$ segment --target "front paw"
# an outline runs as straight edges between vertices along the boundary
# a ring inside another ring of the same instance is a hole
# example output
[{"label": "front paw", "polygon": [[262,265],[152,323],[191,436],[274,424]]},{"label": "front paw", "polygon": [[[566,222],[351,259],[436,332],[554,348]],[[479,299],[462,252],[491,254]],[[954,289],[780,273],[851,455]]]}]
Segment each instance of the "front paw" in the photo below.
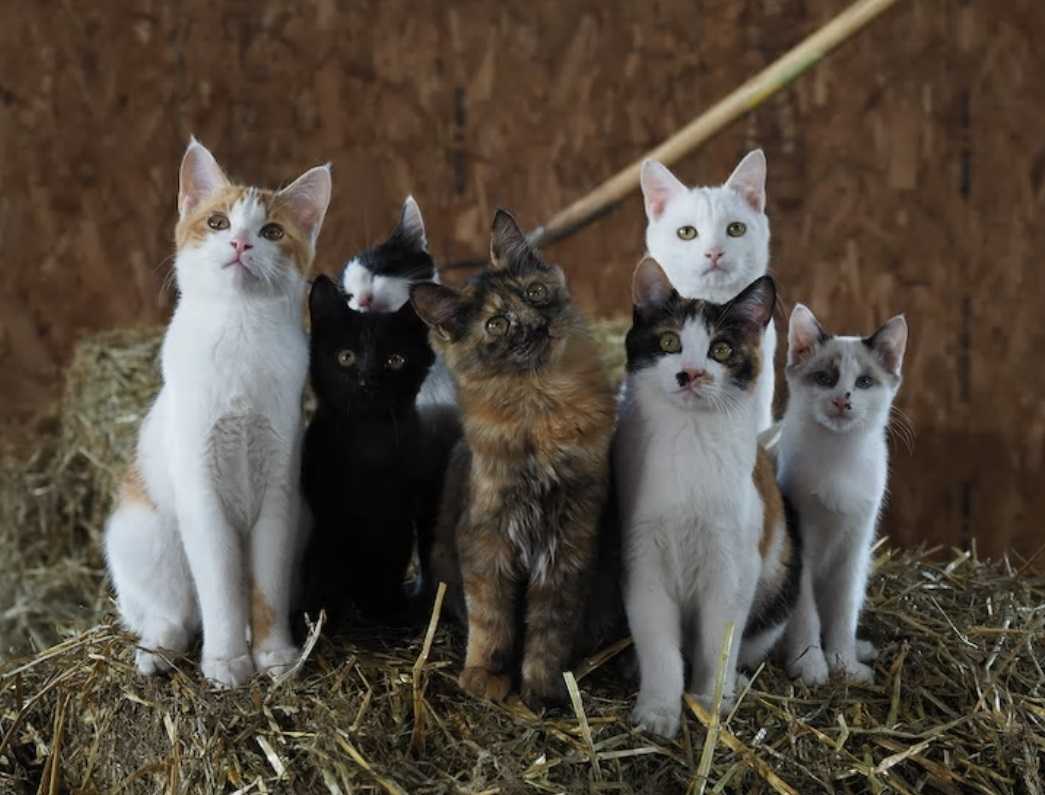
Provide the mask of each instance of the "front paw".
[{"label": "front paw", "polygon": [[807,687],[815,687],[823,685],[828,681],[829,673],[827,662],[820,648],[816,647],[807,649],[803,654],[787,665],[788,676],[793,679],[800,679]]},{"label": "front paw", "polygon": [[135,655],[135,662],[138,670],[142,675],[151,676],[167,672],[173,669],[173,666],[162,656],[158,653],[142,648],[137,648]]},{"label": "front paw", "polygon": [[256,670],[260,673],[266,673],[275,678],[283,674],[295,665],[300,657],[301,651],[296,646],[289,646],[283,648],[255,651],[253,655],[253,659]]},{"label": "front paw", "polygon": [[832,675],[843,679],[847,682],[854,684],[872,684],[874,679],[874,673],[872,668],[854,658],[843,657],[838,655],[830,655],[828,664]]},{"label": "front paw", "polygon": [[496,702],[504,701],[511,689],[511,678],[508,674],[491,671],[484,668],[472,666],[464,668],[459,678],[459,686],[468,693],[474,696]]},{"label": "front paw", "polygon": [[632,722],[642,730],[651,733],[673,740],[678,733],[681,714],[681,706],[677,703],[666,703],[658,701],[643,701],[641,698],[633,710],[631,716]]},{"label": "front paw", "polygon": [[570,703],[570,697],[564,681],[561,677],[554,677],[550,679],[528,680],[524,677],[521,693],[521,698],[528,707],[535,712],[539,712],[541,708],[545,707],[554,709],[566,706]]},{"label": "front paw", "polygon": [[[726,717],[735,705],[736,701],[735,693],[725,693],[724,691],[719,707],[719,713],[721,717]],[[713,713],[715,704],[713,694],[694,693],[693,697],[705,710],[709,715]]]},{"label": "front paw", "polygon": [[249,654],[231,658],[222,658],[204,657],[201,662],[201,670],[206,679],[219,688],[233,688],[244,684],[251,678],[255,671],[255,666],[252,658]]},{"label": "front paw", "polygon": [[871,641],[863,639],[857,639],[856,644],[856,656],[859,661],[863,663],[872,663],[878,658],[878,650]]}]

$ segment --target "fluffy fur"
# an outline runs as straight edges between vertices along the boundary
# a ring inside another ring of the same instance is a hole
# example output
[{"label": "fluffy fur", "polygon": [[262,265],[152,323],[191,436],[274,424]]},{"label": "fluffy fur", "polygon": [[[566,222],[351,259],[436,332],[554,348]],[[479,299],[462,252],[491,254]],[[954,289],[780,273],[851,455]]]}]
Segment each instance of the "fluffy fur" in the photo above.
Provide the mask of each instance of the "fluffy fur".
[{"label": "fluffy fur", "polygon": [[901,382],[901,367],[907,339],[907,324],[902,316],[895,317],[867,338],[828,335],[805,306],[798,304],[790,318],[787,375],[790,395],[778,447],[780,485],[801,513],[805,544],[804,567],[799,604],[791,621],[784,646],[789,673],[811,685],[822,684],[831,672],[855,681],[870,682],[874,675],[867,662],[874,658],[873,646],[857,642],[856,631],[869,573],[871,545],[887,482],[886,432],[892,403]]},{"label": "fluffy fur", "polygon": [[[431,327],[433,344],[442,351],[456,380],[465,433],[450,465],[432,562],[435,576],[460,591],[466,605],[468,632],[466,660],[459,684],[470,693],[497,700],[505,698],[519,673],[523,698],[533,705],[562,702],[567,696],[561,675],[578,653],[580,630],[600,623],[584,616],[593,588],[603,596],[602,610],[612,612],[616,587],[611,552],[600,548],[600,518],[607,499],[609,447],[614,425],[614,397],[594,342],[571,300],[560,268],[543,263],[507,212],[498,211],[492,226],[491,265],[460,291],[431,283],[412,287],[412,302]],[[596,558],[607,565],[596,577]]]},{"label": "fluffy fur", "polygon": [[[766,212],[766,159],[761,150],[754,150],[743,158],[723,186],[688,188],[658,161],[648,160],[642,166],[641,183],[648,222],[646,233],[647,252],[663,267],[673,285],[683,297],[701,299],[721,304],[730,300],[768,269],[770,230]],[[764,335],[762,358],[764,363],[758,384],[756,417],[760,431],[771,424],[774,383],[773,361],[776,345],[776,331],[771,322]]]},{"label": "fluffy fur", "polygon": [[726,711],[734,701],[737,665],[756,666],[781,635],[798,591],[800,556],[795,518],[781,498],[770,461],[756,444],[756,386],[762,365],[762,336],[776,302],[772,278],[761,276],[727,305],[681,298],[655,260],[646,257],[638,266],[634,280],[634,322],[626,338],[627,374],[614,455],[624,545],[625,603],[639,661],[641,688],[632,719],[642,728],[670,737],[678,732],[683,688],[683,654],[691,661],[690,691],[710,705],[721,649],[730,623],[736,631],[725,673],[722,708]]},{"label": "fluffy fur", "polygon": [[277,193],[230,184],[210,152],[193,140],[181,164],[175,269],[180,297],[162,347],[163,388],[141,427],[137,451],[106,529],[106,553],[122,619],[141,638],[136,660],[139,670],[149,674],[169,667],[168,654],[184,652],[201,624],[203,629],[202,672],[215,684],[231,687],[242,683],[255,671],[279,672],[298,657],[288,624],[293,574],[300,560],[298,471],[300,466],[301,402],[308,358],[302,315],[304,280],[330,197],[331,181],[328,167],[314,168]]},{"label": "fluffy fur", "polygon": [[[422,558],[426,558],[450,445],[445,435],[432,434],[431,424],[422,424],[416,405],[417,394],[435,358],[427,337],[427,328],[408,303],[389,313],[360,313],[349,308],[335,283],[323,275],[313,285],[309,301],[312,324],[310,373],[318,407],[306,433],[303,472],[304,492],[315,523],[306,566],[307,606],[314,616],[323,607],[334,620],[339,619],[349,598],[370,617],[398,623],[408,619],[408,602],[404,582],[416,538]],[[409,592],[423,589],[419,582]]]}]

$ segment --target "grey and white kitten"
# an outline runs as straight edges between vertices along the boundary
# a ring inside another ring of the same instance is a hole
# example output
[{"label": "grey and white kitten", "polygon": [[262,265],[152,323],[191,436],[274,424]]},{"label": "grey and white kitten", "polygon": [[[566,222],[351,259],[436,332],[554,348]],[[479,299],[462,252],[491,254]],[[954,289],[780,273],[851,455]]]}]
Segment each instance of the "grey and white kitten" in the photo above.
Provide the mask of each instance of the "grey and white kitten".
[{"label": "grey and white kitten", "polygon": [[909,331],[903,315],[892,318],[869,337],[831,335],[824,331],[810,310],[799,303],[790,315],[787,378],[790,394],[778,448],[778,473],[781,489],[802,518],[804,559],[799,601],[788,627],[783,647],[789,674],[811,685],[823,684],[831,673],[852,681],[871,682],[874,650],[869,643],[857,641],[856,632],[870,570],[871,545],[886,489],[888,472],[886,434],[892,403],[901,383],[901,367]]}]

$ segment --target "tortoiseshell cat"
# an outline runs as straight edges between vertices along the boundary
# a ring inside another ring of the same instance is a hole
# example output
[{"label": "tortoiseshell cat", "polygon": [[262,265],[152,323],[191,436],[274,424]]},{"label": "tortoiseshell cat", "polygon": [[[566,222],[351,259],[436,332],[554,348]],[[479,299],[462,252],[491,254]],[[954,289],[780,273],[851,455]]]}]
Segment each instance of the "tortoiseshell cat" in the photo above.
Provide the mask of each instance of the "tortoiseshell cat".
[{"label": "tortoiseshell cat", "polygon": [[[465,665],[458,682],[467,692],[498,701],[507,696],[518,672],[524,701],[532,705],[562,703],[567,697],[562,674],[589,639],[589,630],[612,628],[614,608],[620,602],[611,536],[600,531],[600,519],[607,501],[609,449],[615,421],[615,398],[586,325],[571,301],[561,269],[544,263],[507,212],[499,209],[493,221],[490,266],[459,291],[437,284],[414,284],[410,296],[418,313],[432,328],[431,338],[455,377],[465,434],[451,458],[431,563],[434,577],[451,585],[451,604],[466,604],[468,635]],[[600,608],[585,616],[587,604]]]}]

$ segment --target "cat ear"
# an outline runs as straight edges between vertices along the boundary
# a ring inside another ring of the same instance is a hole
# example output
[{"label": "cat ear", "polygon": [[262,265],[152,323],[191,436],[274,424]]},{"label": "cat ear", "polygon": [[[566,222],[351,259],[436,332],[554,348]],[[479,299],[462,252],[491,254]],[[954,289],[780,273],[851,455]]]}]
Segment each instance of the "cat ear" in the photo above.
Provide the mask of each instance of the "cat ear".
[{"label": "cat ear", "polygon": [[725,315],[732,320],[740,320],[755,326],[760,330],[767,326],[772,318],[776,303],[776,289],[774,279],[770,276],[766,275],[757,279],[727,304]]},{"label": "cat ear", "polygon": [[541,259],[530,245],[511,213],[502,209],[497,209],[492,224],[490,250],[491,267],[496,270],[505,269],[513,265],[537,264]]},{"label": "cat ear", "polygon": [[905,351],[908,334],[908,328],[904,315],[898,315],[891,319],[877,330],[871,337],[864,340],[864,344],[871,348],[877,355],[885,368],[892,374],[899,376]]},{"label": "cat ear", "polygon": [[209,150],[192,137],[181,162],[178,207],[180,216],[184,217],[218,189],[230,185],[229,181]]},{"label": "cat ear", "polygon": [[658,161],[649,159],[642,162],[640,174],[640,184],[643,195],[647,218],[651,221],[657,220],[662,214],[668,202],[673,198],[688,191],[687,187],[665,166]]},{"label": "cat ear", "polygon": [[638,264],[633,275],[632,288],[632,299],[635,307],[642,309],[660,306],[667,302],[676,291],[662,268],[654,258],[647,255]]},{"label": "cat ear", "polygon": [[757,149],[750,152],[741,160],[727,180],[725,186],[739,193],[754,210],[762,214],[765,210],[766,198],[766,182],[767,164],[765,156],[761,149]]},{"label": "cat ear", "polygon": [[817,346],[829,339],[829,335],[824,331],[811,311],[804,305],[800,303],[795,305],[790,317],[788,335],[788,367],[803,361],[816,351]]},{"label": "cat ear", "polygon": [[412,195],[408,195],[403,203],[398,230],[409,245],[416,251],[427,252],[428,243],[422,215],[418,204]]},{"label": "cat ear", "polygon": [[441,337],[446,340],[452,340],[460,334],[460,313],[462,306],[462,298],[457,291],[449,287],[432,282],[419,282],[410,287],[410,303],[418,316]]},{"label": "cat ear", "polygon": [[344,295],[332,279],[321,273],[313,282],[309,295],[309,306],[311,322],[313,328],[323,324],[346,316],[348,307]]},{"label": "cat ear", "polygon": [[332,187],[331,168],[329,163],[308,170],[288,186],[279,191],[276,196],[282,207],[286,208],[296,223],[301,226],[314,244],[317,238],[331,198]]}]

